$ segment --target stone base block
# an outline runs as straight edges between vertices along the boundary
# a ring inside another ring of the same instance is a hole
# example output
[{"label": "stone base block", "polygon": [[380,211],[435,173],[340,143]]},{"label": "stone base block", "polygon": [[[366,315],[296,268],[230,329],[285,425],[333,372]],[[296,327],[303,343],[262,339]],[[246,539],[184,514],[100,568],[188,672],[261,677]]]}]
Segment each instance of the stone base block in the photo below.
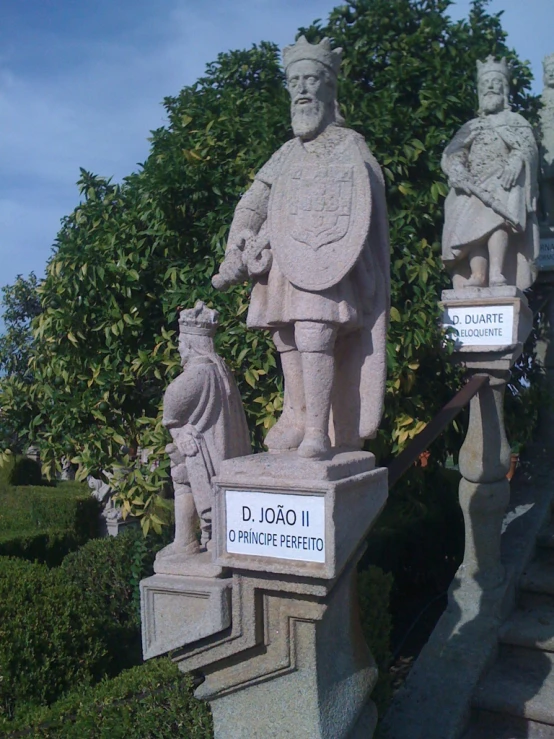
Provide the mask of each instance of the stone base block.
[{"label": "stone base block", "polygon": [[456,350],[453,355],[453,359],[471,369],[495,370],[509,370],[520,355],[524,344],[532,328],[533,317],[523,293],[515,286],[504,286],[485,288],[469,287],[456,290],[447,290],[442,292],[443,326],[453,328],[457,331]]},{"label": "stone base block", "polygon": [[213,577],[221,578],[226,576],[226,571],[220,566],[214,564],[212,551],[203,551],[199,553],[191,555],[175,552],[169,548],[174,545],[170,545],[166,549],[162,549],[156,557],[154,564],[154,572],[157,574],[176,575],[208,578]]},{"label": "stone base block", "polygon": [[332,592],[324,599],[283,592],[278,588],[270,593],[261,593],[260,611],[263,615],[263,628],[258,636],[261,641],[258,648],[203,668],[207,680],[196,690],[196,696],[210,702],[214,720],[214,736],[218,739],[326,739],[360,739],[372,736],[376,721],[376,710],[369,698],[377,677],[377,670],[364,640],[356,613],[356,570],[354,562],[341,577]]},{"label": "stone base block", "polygon": [[260,454],[223,461],[216,483],[214,530],[217,534],[215,541],[215,564],[244,570],[331,580],[337,578],[358,549],[385,504],[388,494],[387,469],[376,468],[373,455],[363,452],[340,452],[326,460],[304,460],[296,454]]},{"label": "stone base block", "polygon": [[142,637],[144,659],[148,659],[216,634],[228,628],[231,622],[231,602],[232,580],[157,574],[140,582]]}]

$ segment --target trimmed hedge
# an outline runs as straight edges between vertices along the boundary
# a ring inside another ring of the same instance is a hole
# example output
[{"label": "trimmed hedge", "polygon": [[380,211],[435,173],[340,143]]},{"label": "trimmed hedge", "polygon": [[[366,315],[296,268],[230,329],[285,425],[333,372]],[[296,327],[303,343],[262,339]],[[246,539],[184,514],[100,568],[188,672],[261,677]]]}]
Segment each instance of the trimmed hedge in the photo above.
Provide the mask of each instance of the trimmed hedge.
[{"label": "trimmed hedge", "polygon": [[90,539],[98,536],[100,505],[90,494],[88,488],[81,483],[65,482],[55,487],[31,486],[18,487],[0,486],[0,556],[14,556],[55,566],[59,565],[68,552],[73,551]]},{"label": "trimmed hedge", "polygon": [[139,531],[129,531],[120,536],[93,540],[67,556],[60,567],[50,569],[44,565],[6,557],[0,558],[0,695],[0,715],[12,717],[27,703],[41,705],[54,702],[78,682],[84,685],[97,682],[104,677],[113,677],[125,669],[141,663],[141,655],[138,585],[141,579],[151,574],[155,553],[165,542],[152,538],[146,541]]},{"label": "trimmed hedge", "polygon": [[96,613],[90,611],[90,604],[82,598],[79,587],[70,582],[61,570],[19,559],[3,557],[0,563],[0,696],[0,715],[12,717],[20,705],[27,703],[41,704],[52,702],[77,683],[87,684],[98,680],[108,673],[112,659],[108,651],[108,641],[104,635],[105,624]]},{"label": "trimmed hedge", "polygon": [[113,680],[107,680],[92,688],[81,688],[71,693],[48,709],[36,709],[12,722],[0,720],[0,734],[7,739],[22,737],[57,739],[172,739],[179,736],[189,739],[211,739],[213,732],[211,716],[208,705],[193,698],[191,678],[182,674],[170,660],[166,658],[152,661],[124,672]]}]

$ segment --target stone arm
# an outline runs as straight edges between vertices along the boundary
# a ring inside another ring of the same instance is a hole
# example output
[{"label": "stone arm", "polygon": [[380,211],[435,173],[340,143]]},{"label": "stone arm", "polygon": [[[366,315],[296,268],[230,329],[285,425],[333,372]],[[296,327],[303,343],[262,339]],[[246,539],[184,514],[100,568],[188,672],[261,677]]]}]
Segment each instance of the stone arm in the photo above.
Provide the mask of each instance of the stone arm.
[{"label": "stone arm", "polygon": [[187,456],[192,456],[197,453],[197,447],[190,434],[183,431],[186,427],[202,393],[202,383],[203,379],[201,373],[185,371],[177,377],[168,387],[164,396],[162,422],[171,434],[173,442],[166,446],[166,451],[174,464],[182,464]]},{"label": "stone arm", "polygon": [[527,121],[518,114],[512,114],[515,121],[512,125],[500,128],[500,134],[509,148],[510,153],[503,171],[499,176],[500,181],[504,189],[511,190],[516,184],[523,169],[528,171],[529,186],[535,190],[538,173],[538,149],[533,129]]},{"label": "stone arm", "polygon": [[232,285],[242,282],[251,276],[256,276],[269,270],[270,264],[269,242],[266,237],[264,225],[267,217],[270,187],[257,178],[252,185],[242,197],[236,208],[231,226],[224,260],[220,266],[219,271],[212,279],[213,286],[219,290],[225,290]]}]

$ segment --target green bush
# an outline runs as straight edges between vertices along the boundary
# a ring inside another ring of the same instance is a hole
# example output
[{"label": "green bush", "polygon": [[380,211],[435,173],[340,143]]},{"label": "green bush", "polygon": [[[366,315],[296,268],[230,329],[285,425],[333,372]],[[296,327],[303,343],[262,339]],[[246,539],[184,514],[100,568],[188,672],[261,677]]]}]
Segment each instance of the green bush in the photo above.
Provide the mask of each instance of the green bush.
[{"label": "green bush", "polygon": [[85,485],[73,483],[62,483],[54,488],[27,486],[22,487],[0,486],[0,556],[14,556],[55,566],[59,565],[66,554],[82,545],[90,539],[98,536],[100,504],[90,494]]},{"label": "green bush", "polygon": [[47,709],[34,710],[14,722],[0,721],[0,733],[5,738],[25,737],[57,739],[173,739],[178,736],[194,739],[211,739],[213,733],[211,716],[208,706],[193,697],[191,678],[183,675],[168,658],[152,661],[124,672],[115,679],[104,681],[93,688],[82,688],[70,694]]},{"label": "green bush", "polygon": [[78,588],[82,599],[91,613],[96,613],[100,619],[106,619],[109,625],[105,633],[108,643],[114,671],[118,672],[122,669],[139,664],[142,660],[140,636],[139,581],[153,573],[152,566],[156,552],[165,543],[158,537],[149,537],[145,539],[140,531],[129,530],[118,536],[92,540],[65,558],[60,568],[67,579]]},{"label": "green bush", "polygon": [[140,532],[130,531],[118,537],[92,540],[66,557],[60,567],[50,569],[43,565],[2,556],[0,566],[0,714],[10,717],[26,703],[42,705],[55,701],[77,682],[85,684],[93,683],[105,676],[113,677],[124,669],[142,662],[138,605],[138,581],[151,574],[154,555],[164,542],[151,537],[145,541]]},{"label": "green bush", "polygon": [[17,457],[9,473],[8,484],[15,486],[39,486],[43,483],[40,463],[35,460],[28,457]]},{"label": "green bush", "polygon": [[105,625],[90,608],[90,603],[82,598],[80,588],[69,581],[63,571],[18,559],[3,557],[0,566],[0,701],[0,715],[11,717],[23,703],[42,704],[52,702],[77,683],[87,684],[98,680],[109,672],[111,659],[104,633]]}]

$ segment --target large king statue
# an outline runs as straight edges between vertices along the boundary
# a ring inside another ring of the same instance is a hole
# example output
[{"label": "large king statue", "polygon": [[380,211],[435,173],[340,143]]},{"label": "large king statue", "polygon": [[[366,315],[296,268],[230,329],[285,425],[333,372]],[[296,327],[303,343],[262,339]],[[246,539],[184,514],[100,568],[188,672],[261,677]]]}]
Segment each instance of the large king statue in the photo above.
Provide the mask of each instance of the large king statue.
[{"label": "large king statue", "polygon": [[524,290],[532,284],[536,276],[535,261],[539,248],[539,236],[536,212],[538,192],[538,151],[532,127],[522,116],[509,110],[509,73],[506,59],[496,60],[490,55],[485,61],[477,63],[479,114],[460,129],[444,152],[442,165],[451,189],[446,200],[442,247],[444,263],[453,276],[454,288],[512,285]]},{"label": "large king statue", "polygon": [[385,341],[389,307],[389,249],[384,180],[380,169],[361,135],[345,127],[337,107],[337,79],[342,49],[332,49],[328,38],[313,46],[303,37],[282,52],[291,104],[293,139],[284,144],[258,172],[253,183],[238,204],[232,222],[225,259],[212,283],[220,290],[251,277],[254,282],[247,321],[249,328],[270,329],[281,359],[285,383],[284,411],[265,439],[271,452],[297,450],[302,457],[324,457],[332,447],[359,449],[364,439],[375,436],[382,413],[386,370]]}]

